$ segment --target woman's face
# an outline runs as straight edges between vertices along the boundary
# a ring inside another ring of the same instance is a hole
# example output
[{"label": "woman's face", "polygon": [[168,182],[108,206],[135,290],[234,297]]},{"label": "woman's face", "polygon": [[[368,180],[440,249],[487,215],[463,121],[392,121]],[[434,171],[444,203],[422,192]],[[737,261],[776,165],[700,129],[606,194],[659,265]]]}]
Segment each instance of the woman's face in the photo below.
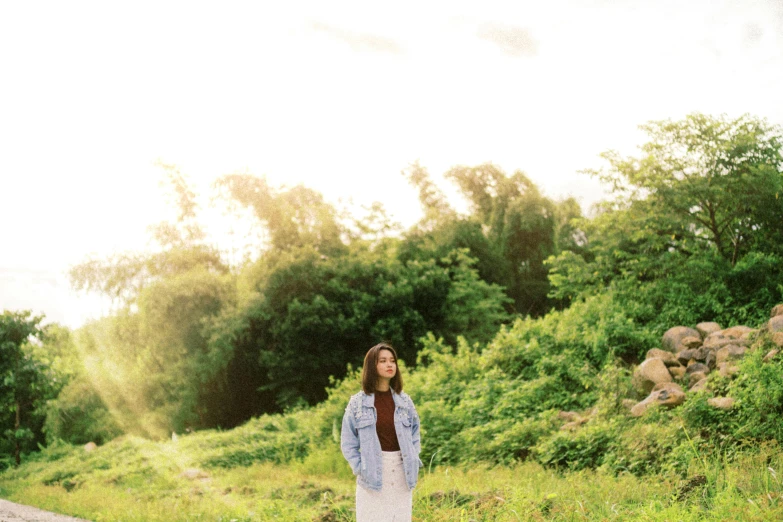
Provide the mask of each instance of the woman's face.
[{"label": "woman's face", "polygon": [[379,378],[389,380],[396,375],[397,368],[396,361],[391,351],[385,349],[379,350],[376,370]]}]

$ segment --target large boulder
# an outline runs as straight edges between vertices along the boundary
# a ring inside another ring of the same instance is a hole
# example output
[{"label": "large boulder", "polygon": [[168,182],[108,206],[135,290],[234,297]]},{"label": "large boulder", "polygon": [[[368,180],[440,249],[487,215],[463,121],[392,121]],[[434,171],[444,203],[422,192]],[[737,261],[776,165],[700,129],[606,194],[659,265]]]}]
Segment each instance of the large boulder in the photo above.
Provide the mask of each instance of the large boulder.
[{"label": "large boulder", "polygon": [[663,361],[659,358],[652,358],[644,361],[635,369],[633,381],[637,389],[646,394],[650,393],[655,385],[664,382],[672,382],[672,377]]},{"label": "large boulder", "polygon": [[678,352],[685,348],[681,344],[682,339],[689,337],[695,337],[700,338],[700,335],[698,331],[692,328],[683,326],[675,326],[665,332],[662,339],[662,348],[667,351],[674,353]]},{"label": "large boulder", "polygon": [[698,324],[697,324],[695,329],[698,331],[702,339],[706,338],[710,333],[721,331],[722,327],[718,323],[714,322],[703,322]]},{"label": "large boulder", "polygon": [[774,332],[771,337],[772,341],[775,345],[779,347],[783,347],[783,332]]}]

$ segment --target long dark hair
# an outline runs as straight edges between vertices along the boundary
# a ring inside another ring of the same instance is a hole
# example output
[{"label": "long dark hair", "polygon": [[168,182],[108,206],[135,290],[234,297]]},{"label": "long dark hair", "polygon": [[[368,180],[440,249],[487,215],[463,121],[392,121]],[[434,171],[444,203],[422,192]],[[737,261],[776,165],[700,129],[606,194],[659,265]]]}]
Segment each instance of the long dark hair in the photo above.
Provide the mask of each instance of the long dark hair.
[{"label": "long dark hair", "polygon": [[369,349],[364,359],[362,374],[362,389],[367,395],[375,393],[378,379],[377,366],[380,350],[387,350],[391,352],[397,365],[397,370],[394,377],[390,381],[390,388],[394,390],[398,394],[402,392],[403,386],[403,381],[395,349],[388,342],[382,342]]}]

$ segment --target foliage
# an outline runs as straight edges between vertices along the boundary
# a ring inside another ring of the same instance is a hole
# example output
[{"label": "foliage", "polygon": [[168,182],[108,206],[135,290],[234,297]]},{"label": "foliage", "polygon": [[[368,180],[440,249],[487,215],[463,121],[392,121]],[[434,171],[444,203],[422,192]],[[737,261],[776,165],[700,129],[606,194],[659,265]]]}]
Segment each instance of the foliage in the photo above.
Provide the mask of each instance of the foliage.
[{"label": "foliage", "polygon": [[[259,373],[252,378],[260,390],[270,392],[280,406],[292,407],[300,400],[313,404],[325,398],[330,376],[343,376],[346,363],[360,364],[367,349],[382,338],[398,346],[400,359],[415,360],[419,338],[429,331],[454,339],[457,334],[464,334],[477,341],[486,342],[508,317],[502,308],[507,299],[499,288],[480,280],[472,266],[474,261],[463,252],[453,252],[439,263],[411,261],[404,265],[386,255],[367,250],[343,257],[323,256],[313,249],[302,249],[268,256],[258,262],[263,265],[257,285],[257,296],[242,307],[243,320],[231,334],[234,353],[253,354],[258,358]],[[270,411],[276,406],[267,404],[265,411]]]},{"label": "foliage", "polygon": [[[55,376],[45,362],[35,357],[33,345],[42,342],[45,336],[45,331],[40,325],[42,317],[33,316],[30,311],[15,312],[5,310],[0,316],[0,406],[0,421],[3,431],[3,437],[0,443],[0,454],[13,456],[13,463],[18,466],[21,461],[22,452],[29,452],[43,442],[42,428],[43,420],[43,409],[48,399],[56,396],[60,385]],[[9,465],[12,461],[4,458],[0,463],[2,467]]]},{"label": "foliage", "polygon": [[783,164],[780,129],[747,115],[733,120],[693,114],[681,121],[652,122],[643,126],[651,140],[641,147],[642,157],[622,158],[614,152],[603,154],[609,165],[605,170],[587,171],[610,184],[617,199],[603,205],[602,212],[592,220],[583,220],[580,225],[588,240],[582,253],[566,251],[548,259],[553,299],[571,300],[612,289],[616,299],[636,321],[658,333],[675,324],[692,324],[711,319],[726,324],[760,322],[771,306],[783,299],[783,288],[779,283],[781,272],[781,231],[779,223],[783,221]]},{"label": "foliage", "polygon": [[546,312],[552,303],[547,300],[548,284],[544,260],[550,255],[566,248],[578,248],[582,233],[575,226],[581,214],[578,204],[572,199],[557,203],[543,196],[529,178],[520,170],[509,176],[493,164],[485,164],[474,167],[454,167],[445,174],[446,178],[456,184],[471,206],[470,216],[459,216],[448,204],[421,166],[414,164],[405,173],[410,183],[418,188],[425,216],[421,223],[407,234],[400,248],[400,255],[403,260],[414,259],[438,258],[454,248],[467,248],[478,261],[477,266],[482,279],[503,286],[513,301],[513,309],[518,313],[539,316]]}]

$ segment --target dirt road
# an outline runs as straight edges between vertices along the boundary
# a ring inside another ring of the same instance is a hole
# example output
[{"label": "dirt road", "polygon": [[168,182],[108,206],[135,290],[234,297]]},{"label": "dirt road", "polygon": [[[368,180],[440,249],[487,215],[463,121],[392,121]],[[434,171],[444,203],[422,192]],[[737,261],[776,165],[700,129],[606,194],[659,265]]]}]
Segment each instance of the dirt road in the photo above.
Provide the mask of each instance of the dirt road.
[{"label": "dirt road", "polygon": [[89,522],[82,519],[56,514],[31,507],[13,503],[5,500],[0,499],[0,522]]}]

